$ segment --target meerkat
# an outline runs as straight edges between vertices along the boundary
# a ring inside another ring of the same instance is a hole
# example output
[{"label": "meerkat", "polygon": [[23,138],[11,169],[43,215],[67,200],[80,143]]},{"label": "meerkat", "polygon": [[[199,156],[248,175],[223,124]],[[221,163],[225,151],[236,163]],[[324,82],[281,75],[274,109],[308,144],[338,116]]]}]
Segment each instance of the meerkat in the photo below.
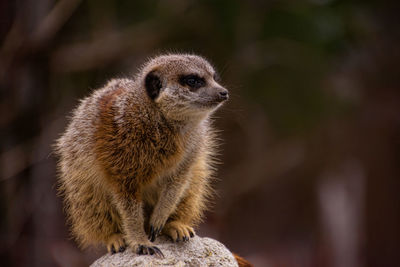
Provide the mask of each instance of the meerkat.
[{"label": "meerkat", "polygon": [[65,132],[56,142],[56,152],[59,157],[59,189],[64,199],[64,204],[72,234],[81,247],[104,244],[110,253],[123,252],[127,246],[138,254],[164,255],[153,243],[158,235],[165,234],[175,241],[187,241],[195,235],[194,227],[200,222],[212,192],[210,183],[213,175],[216,144],[215,132],[212,127],[210,115],[228,99],[228,91],[218,82],[215,70],[207,60],[197,55],[181,54],[170,54],[156,57],[148,61],[133,79],[115,79],[82,100],[80,104],[74,111],[70,122]]}]

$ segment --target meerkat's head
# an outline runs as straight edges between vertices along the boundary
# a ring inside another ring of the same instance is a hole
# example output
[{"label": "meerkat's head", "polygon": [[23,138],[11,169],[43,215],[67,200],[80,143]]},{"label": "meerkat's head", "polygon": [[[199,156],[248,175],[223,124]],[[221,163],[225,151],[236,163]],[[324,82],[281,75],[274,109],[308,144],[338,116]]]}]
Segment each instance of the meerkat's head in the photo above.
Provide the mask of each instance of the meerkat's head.
[{"label": "meerkat's head", "polygon": [[157,57],[151,60],[145,65],[141,74],[142,86],[146,91],[147,95],[156,105],[165,116],[176,119],[182,119],[194,117],[203,117],[217,109],[222,103],[228,99],[228,90],[218,83],[218,76],[210,63],[200,56],[181,54],[175,54],[171,55],[166,55]]}]

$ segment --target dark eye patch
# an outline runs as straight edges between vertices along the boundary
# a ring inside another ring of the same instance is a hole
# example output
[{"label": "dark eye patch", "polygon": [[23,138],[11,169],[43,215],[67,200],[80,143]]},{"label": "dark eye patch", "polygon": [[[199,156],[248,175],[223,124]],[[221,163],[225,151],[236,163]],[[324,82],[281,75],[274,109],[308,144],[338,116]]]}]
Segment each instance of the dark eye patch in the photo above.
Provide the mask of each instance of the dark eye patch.
[{"label": "dark eye patch", "polygon": [[198,77],[200,76],[193,74],[189,74],[191,75],[183,75],[179,77],[179,83],[184,86],[189,86],[190,88],[197,89],[201,87],[205,86],[206,83],[204,78]]}]

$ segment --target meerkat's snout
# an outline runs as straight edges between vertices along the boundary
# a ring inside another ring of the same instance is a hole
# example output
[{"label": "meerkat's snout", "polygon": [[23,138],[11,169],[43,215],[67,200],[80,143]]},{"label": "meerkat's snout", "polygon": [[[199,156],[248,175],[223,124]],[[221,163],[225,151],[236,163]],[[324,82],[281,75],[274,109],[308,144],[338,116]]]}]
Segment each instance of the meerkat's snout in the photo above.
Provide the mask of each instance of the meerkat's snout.
[{"label": "meerkat's snout", "polygon": [[228,90],[218,84],[216,85],[208,88],[204,88],[203,92],[199,92],[199,101],[202,107],[202,105],[207,106],[212,109],[217,106],[218,106],[227,100],[228,100],[229,96]]},{"label": "meerkat's snout", "polygon": [[224,101],[228,100],[229,99],[229,95],[228,90],[222,87],[217,89],[218,95],[219,98],[221,102]]}]

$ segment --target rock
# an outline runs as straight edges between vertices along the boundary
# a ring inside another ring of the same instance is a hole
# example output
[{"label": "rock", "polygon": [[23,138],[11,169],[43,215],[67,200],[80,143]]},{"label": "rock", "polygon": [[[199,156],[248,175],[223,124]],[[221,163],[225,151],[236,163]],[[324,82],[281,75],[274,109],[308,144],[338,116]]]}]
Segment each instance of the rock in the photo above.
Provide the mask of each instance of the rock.
[{"label": "rock", "polygon": [[117,253],[113,255],[107,254],[95,261],[90,267],[104,267],[109,266],[113,267],[154,266],[174,266],[178,267],[189,266],[216,266],[237,267],[238,265],[232,253],[221,243],[211,238],[203,238],[196,236],[187,242],[174,243],[165,237],[162,236],[157,238],[157,239],[154,243],[163,253],[166,258],[160,258],[153,255],[138,255],[128,249],[122,253]]}]

